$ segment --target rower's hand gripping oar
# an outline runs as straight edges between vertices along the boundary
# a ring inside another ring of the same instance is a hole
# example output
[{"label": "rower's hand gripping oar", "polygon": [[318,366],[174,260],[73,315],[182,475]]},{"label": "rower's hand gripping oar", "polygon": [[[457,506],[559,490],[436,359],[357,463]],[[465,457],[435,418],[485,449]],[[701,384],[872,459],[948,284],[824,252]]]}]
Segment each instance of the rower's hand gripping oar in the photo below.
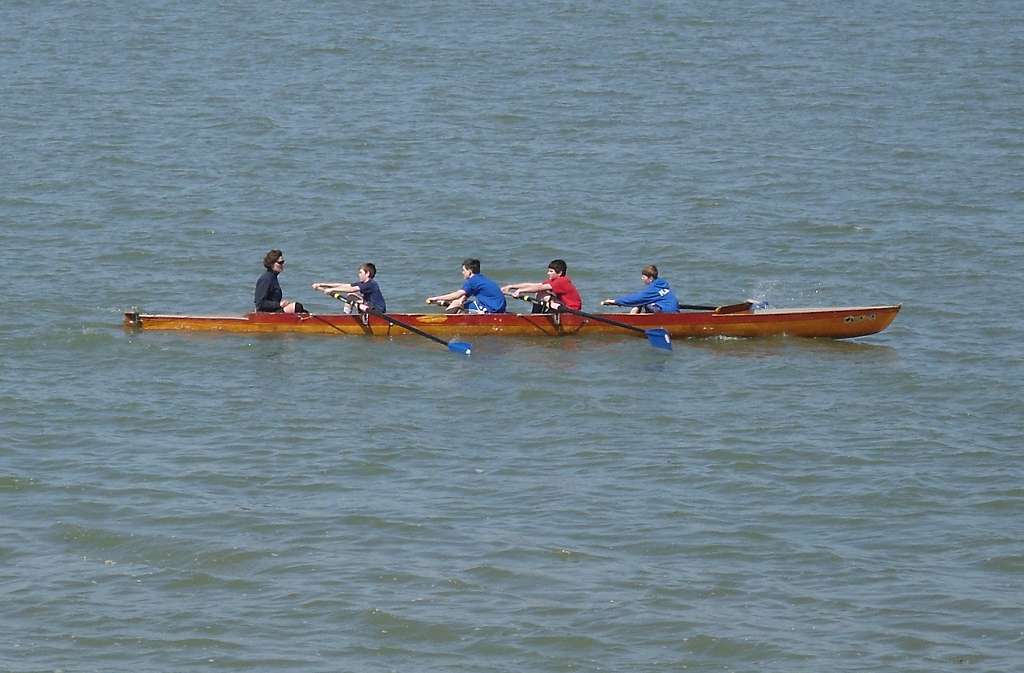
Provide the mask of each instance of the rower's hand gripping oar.
[{"label": "rower's hand gripping oar", "polygon": [[358,310],[377,316],[408,331],[433,341],[447,348],[450,352],[467,355],[471,354],[471,344],[459,341],[445,341],[418,328],[378,310],[362,301],[352,302],[340,292],[326,292],[331,296],[336,299],[354,304]]},{"label": "rower's hand gripping oar", "polygon": [[[672,348],[670,336],[666,330],[662,328],[645,329],[567,307],[559,303],[550,307],[557,312],[570,313],[591,320],[608,324],[642,334],[646,336],[651,346],[671,352]],[[536,305],[549,306],[545,303],[533,297],[509,295]]]}]

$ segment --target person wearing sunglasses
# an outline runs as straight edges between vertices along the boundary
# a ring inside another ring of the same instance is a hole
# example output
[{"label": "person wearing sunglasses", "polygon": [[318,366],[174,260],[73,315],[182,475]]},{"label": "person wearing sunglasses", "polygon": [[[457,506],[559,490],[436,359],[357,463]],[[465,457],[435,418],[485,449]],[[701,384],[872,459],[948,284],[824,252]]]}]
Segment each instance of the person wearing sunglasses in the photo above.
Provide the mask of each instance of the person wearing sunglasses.
[{"label": "person wearing sunglasses", "polygon": [[258,279],[255,287],[254,300],[256,312],[264,312],[275,313],[279,312],[292,313],[307,313],[301,303],[290,300],[283,299],[282,291],[278,280],[278,276],[284,268],[285,260],[280,250],[273,249],[265,255],[263,263],[266,270]]}]

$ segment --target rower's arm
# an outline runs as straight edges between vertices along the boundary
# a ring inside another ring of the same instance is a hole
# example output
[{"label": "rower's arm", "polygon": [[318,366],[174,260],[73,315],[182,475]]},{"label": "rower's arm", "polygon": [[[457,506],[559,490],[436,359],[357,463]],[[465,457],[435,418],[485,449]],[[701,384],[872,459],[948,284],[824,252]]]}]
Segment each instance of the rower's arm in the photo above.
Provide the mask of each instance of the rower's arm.
[{"label": "rower's arm", "polygon": [[461,288],[453,292],[441,295],[434,296],[426,298],[426,303],[436,303],[446,301],[452,301],[466,296],[466,292]]},{"label": "rower's arm", "polygon": [[514,284],[507,285],[501,288],[503,293],[509,293],[510,291],[527,292],[537,292],[551,289],[551,285],[547,283],[516,283]]},{"label": "rower's arm", "polygon": [[333,283],[320,282],[312,284],[312,288],[326,293],[335,292],[357,292],[358,288],[354,285],[343,283]]}]

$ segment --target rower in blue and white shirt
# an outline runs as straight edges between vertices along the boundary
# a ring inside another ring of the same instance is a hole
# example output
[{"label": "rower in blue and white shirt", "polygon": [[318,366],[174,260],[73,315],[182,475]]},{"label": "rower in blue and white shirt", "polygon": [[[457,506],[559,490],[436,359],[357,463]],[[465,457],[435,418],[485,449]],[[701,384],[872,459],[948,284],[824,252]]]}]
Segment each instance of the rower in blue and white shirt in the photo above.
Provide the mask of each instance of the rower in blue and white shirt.
[{"label": "rower in blue and white shirt", "polygon": [[644,267],[641,273],[645,288],[635,293],[624,295],[615,299],[602,300],[601,305],[615,305],[632,307],[630,313],[678,312],[679,308],[678,301],[668,282],[663,279],[658,278],[658,268],[652,264]]}]

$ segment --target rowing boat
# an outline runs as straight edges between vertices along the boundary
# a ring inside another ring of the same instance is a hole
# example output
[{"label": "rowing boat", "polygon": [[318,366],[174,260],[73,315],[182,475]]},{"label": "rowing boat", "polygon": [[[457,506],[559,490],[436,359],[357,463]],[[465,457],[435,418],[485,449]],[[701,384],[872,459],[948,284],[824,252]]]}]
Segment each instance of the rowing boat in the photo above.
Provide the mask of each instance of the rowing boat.
[{"label": "rowing boat", "polygon": [[[717,337],[776,337],[781,336],[842,339],[865,336],[882,331],[893,321],[902,306],[898,305],[750,310],[729,313],[707,312],[689,312],[646,314],[602,313],[594,315],[643,329],[662,328],[674,338]],[[124,314],[124,327],[133,330],[170,330],[237,333],[391,336],[403,335],[411,332],[380,316],[361,314],[318,314],[252,313],[240,316],[222,316],[147,314],[132,310]],[[620,327],[571,314],[457,314],[393,313],[392,317],[433,335],[446,338],[484,336],[587,336],[603,334],[629,334]]]}]

